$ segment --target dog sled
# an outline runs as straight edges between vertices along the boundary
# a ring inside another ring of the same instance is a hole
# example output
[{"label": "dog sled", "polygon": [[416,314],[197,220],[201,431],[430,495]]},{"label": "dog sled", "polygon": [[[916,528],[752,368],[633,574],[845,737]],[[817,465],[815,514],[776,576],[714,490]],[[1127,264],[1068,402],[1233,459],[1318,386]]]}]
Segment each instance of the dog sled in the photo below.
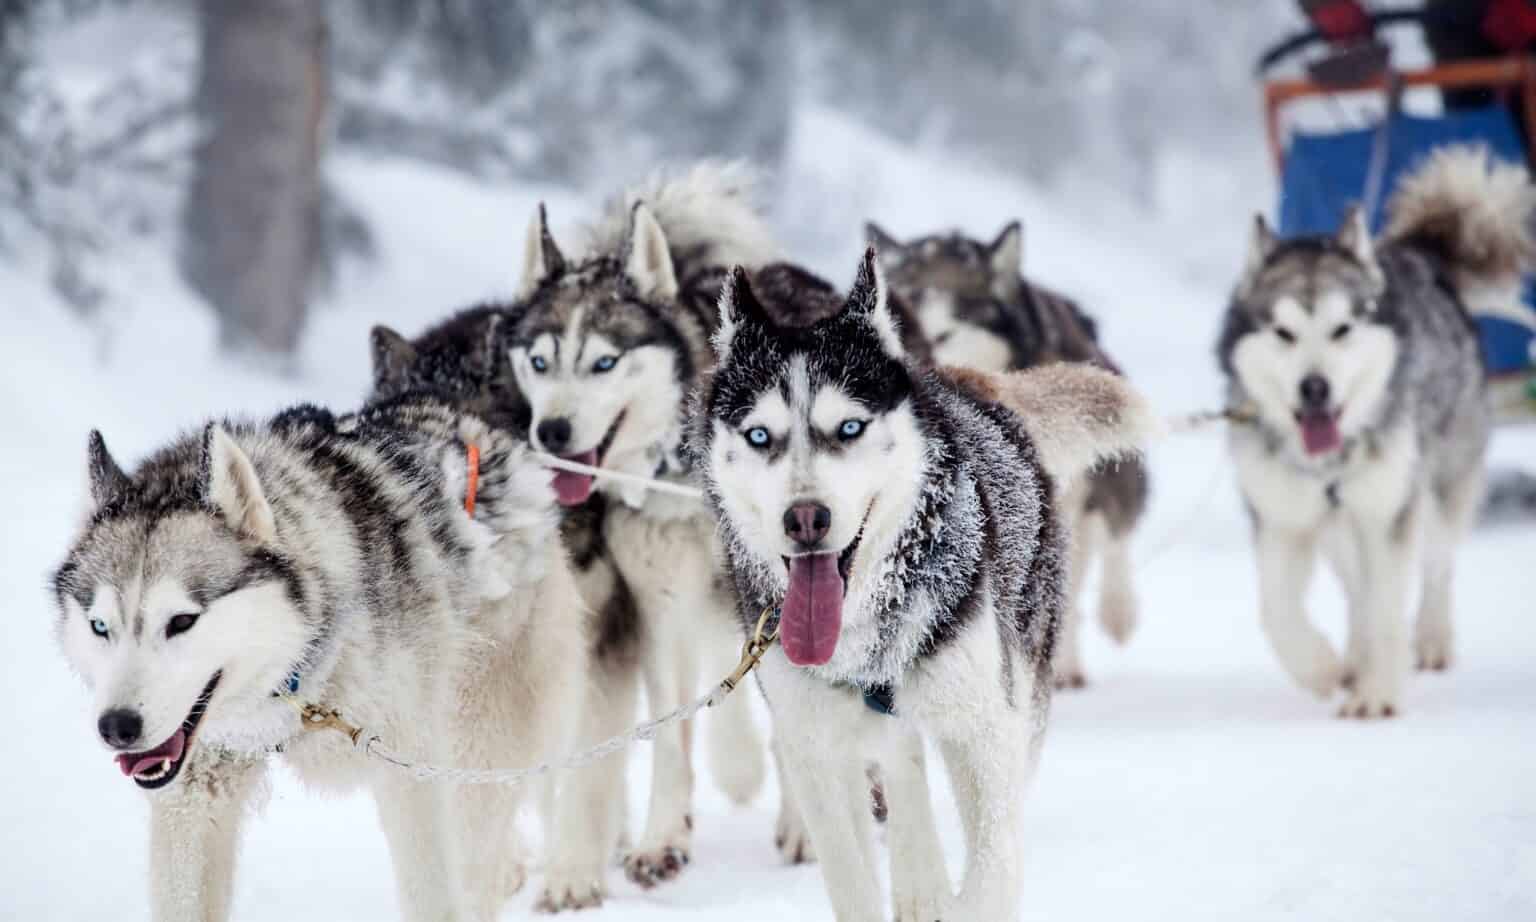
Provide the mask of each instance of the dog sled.
[{"label": "dog sled", "polygon": [[[1526,0],[1489,0],[1485,3],[1428,2],[1421,8],[1373,11],[1356,0],[1300,0],[1310,27],[1273,45],[1259,61],[1268,144],[1280,181],[1277,227],[1282,235],[1334,232],[1350,205],[1360,204],[1377,231],[1396,180],[1436,148],[1449,144],[1481,143],[1498,159],[1536,166],[1536,55],[1536,5]],[[1536,283],[1527,285],[1523,304],[1510,306],[1498,316],[1476,317],[1500,422],[1536,421]],[[1401,24],[1422,30],[1440,60],[1430,67],[1396,70],[1387,31]],[[1301,76],[1270,77],[1283,62],[1301,60]],[[1469,50],[1481,56],[1462,57]]]}]

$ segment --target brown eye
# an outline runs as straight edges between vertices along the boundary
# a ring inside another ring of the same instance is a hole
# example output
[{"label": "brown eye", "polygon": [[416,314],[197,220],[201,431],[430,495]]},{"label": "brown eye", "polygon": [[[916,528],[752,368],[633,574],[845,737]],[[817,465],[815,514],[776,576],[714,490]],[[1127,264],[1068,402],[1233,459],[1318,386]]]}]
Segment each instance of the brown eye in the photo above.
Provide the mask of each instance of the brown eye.
[{"label": "brown eye", "polygon": [[1288,328],[1277,326],[1274,330],[1279,339],[1288,345],[1296,343],[1296,337]]},{"label": "brown eye", "polygon": [[188,630],[197,622],[199,615],[194,613],[184,613],[176,615],[169,620],[166,630],[167,638],[173,637]]},{"label": "brown eye", "polygon": [[1348,335],[1352,328],[1351,324],[1346,323],[1338,325],[1332,332],[1331,337],[1334,341],[1340,340]]}]

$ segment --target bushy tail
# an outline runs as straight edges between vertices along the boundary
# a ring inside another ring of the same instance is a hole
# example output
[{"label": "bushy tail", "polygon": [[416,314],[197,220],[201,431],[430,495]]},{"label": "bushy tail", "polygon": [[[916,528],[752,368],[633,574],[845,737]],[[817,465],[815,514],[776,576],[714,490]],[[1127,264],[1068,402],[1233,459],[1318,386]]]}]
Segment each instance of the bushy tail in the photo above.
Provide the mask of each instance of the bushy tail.
[{"label": "bushy tail", "polygon": [[1162,425],[1149,404],[1123,377],[1084,363],[1059,363],[1026,370],[1003,373],[985,373],[967,369],[947,369],[949,373],[1018,414],[1035,444],[1043,465],[1061,491],[1102,461],[1135,452],[1162,432]]},{"label": "bushy tail", "polygon": [[1531,184],[1524,166],[1496,161],[1482,145],[1455,145],[1434,152],[1424,164],[1401,180],[1389,205],[1385,240],[1430,251],[1443,259],[1451,271],[1458,295],[1470,312],[1510,318],[1530,326],[1530,313],[1519,307],[1518,292],[1523,274],[1536,267],[1536,241],[1532,238],[1531,222],[1536,216],[1536,187]]},{"label": "bushy tail", "polygon": [[760,177],[744,162],[701,161],[682,173],[655,172],[646,180],[629,187],[607,203],[599,220],[585,229],[585,242],[589,252],[619,252],[628,237],[631,211],[636,203],[645,202],[664,232],[681,280],[701,265],[758,267],[779,257],[779,248],[755,201]]}]

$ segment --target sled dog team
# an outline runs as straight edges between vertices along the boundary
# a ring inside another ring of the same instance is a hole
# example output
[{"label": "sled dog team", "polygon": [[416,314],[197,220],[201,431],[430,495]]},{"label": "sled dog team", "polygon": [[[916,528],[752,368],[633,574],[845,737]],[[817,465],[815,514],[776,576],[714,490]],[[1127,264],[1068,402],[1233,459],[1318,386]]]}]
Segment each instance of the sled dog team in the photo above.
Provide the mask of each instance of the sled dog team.
[{"label": "sled dog team", "polygon": [[[1078,640],[1083,572],[1101,567],[1100,624],[1123,643],[1138,621],[1129,542],[1148,500],[1147,471],[1135,451],[1161,428],[1101,346],[1094,321],[1071,301],[1021,277],[1021,229],[1014,222],[988,243],[951,233],[900,242],[876,226],[848,292],[784,260],[751,200],[751,176],[741,168],[708,164],[625,191],[563,251],[540,208],[529,225],[516,298],[463,310],[415,338],[373,330],[373,392],[354,413],[300,405],[267,420],[213,420],[125,470],[97,432],[88,439],[89,502],[78,535],[52,580],[62,650],[94,693],[97,732],[126,776],[151,793],[151,904],[156,920],[227,919],[240,832],[274,756],[319,788],[371,787],[390,849],[405,920],[494,920],[531,865],[512,820],[526,799],[543,819],[541,910],[598,906],[616,852],[629,879],[648,888],[678,875],[692,859],[693,727],[676,723],[658,735],[644,827],[627,830],[623,754],[523,787],[426,783],[364,755],[339,734],[306,733],[283,695],[337,709],[416,760],[466,768],[512,768],[564,755],[628,730],[642,711],[661,715],[692,699],[733,665],[743,632],[776,610],[779,639],[756,673],[773,720],[771,746],[759,738],[742,689],[705,726],[710,773],[734,802],[756,796],[772,753],[784,793],[774,837],[787,861],[818,861],[837,920],[1013,920],[1021,903],[1019,806],[1042,742],[1052,688],[1085,684]],[[1471,148],[1438,153],[1398,188],[1384,234],[1374,240],[1357,213],[1333,236],[1277,240],[1260,219],[1222,326],[1216,355],[1246,422],[1230,427],[1229,447],[1254,529],[1263,626],[1290,676],[1358,718],[1394,715],[1410,668],[1445,669],[1454,655],[1450,603],[1455,549],[1478,503],[1489,420],[1472,314],[1513,298],[1536,250],[1527,230],[1536,200],[1522,172]],[[1350,642],[1342,655],[1309,623],[1301,600],[1320,550],[1349,594]],[[967,847],[962,879],[949,881],[928,796],[926,738],[952,779]],[[529,448],[609,471],[702,487],[705,502],[541,466]],[[875,813],[886,823],[889,894],[878,885]]]}]

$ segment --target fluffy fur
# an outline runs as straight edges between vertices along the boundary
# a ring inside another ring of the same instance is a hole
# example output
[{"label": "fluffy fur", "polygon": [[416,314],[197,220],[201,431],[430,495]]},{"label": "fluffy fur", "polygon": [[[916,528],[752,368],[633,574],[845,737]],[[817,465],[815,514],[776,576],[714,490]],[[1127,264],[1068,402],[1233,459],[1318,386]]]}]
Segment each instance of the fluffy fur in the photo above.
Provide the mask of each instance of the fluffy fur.
[{"label": "fluffy fur", "polygon": [[[277,689],[335,708],[414,759],[476,767],[522,765],[567,749],[583,682],[564,662],[579,656],[584,638],[568,614],[580,602],[555,536],[556,520],[546,472],[526,461],[518,441],[434,400],[399,400],[339,420],[314,407],[299,407],[266,422],[217,422],[156,452],[131,475],[121,470],[94,433],[90,444],[91,503],[88,519],[54,578],[60,643],[72,665],[95,692],[100,734],[138,784],[151,792],[151,908],[155,919],[227,919],[239,832],[274,752],[311,784],[327,787],[371,786],[393,854],[402,913],[410,920],[491,919],[523,879],[523,860],[511,830],[519,792],[492,786],[447,789],[418,783],[369,762],[340,735],[305,732]],[[474,515],[465,513],[467,444],[480,449],[480,475]]]},{"label": "fluffy fur", "polygon": [[[909,302],[937,362],[993,372],[1030,368],[1062,361],[1093,364],[1113,371],[1117,367],[1099,344],[1096,324],[1075,302],[1021,276],[1023,230],[1017,221],[1008,223],[990,243],[956,233],[930,235],[902,243],[873,223],[866,225],[866,238],[876,247],[898,297]],[[1059,506],[1067,513],[1071,545],[1067,615],[1056,651],[1055,675],[1059,687],[1079,687],[1087,683],[1079,645],[1079,599],[1086,574],[1097,561],[1100,569],[1099,622],[1115,641],[1126,642],[1136,626],[1137,606],[1132,577],[1130,542],[1149,500],[1147,470],[1138,455],[1098,466],[1085,481],[1059,485]]]},{"label": "fluffy fur", "polygon": [[[897,920],[1017,918],[1019,903],[1018,819],[1023,787],[1035,763],[1051,688],[1049,662],[1062,602],[1061,533],[1050,482],[1132,439],[1129,423],[1143,408],[1087,404],[1082,396],[1126,396],[1121,384],[1078,380],[1077,396],[1046,397],[1048,380],[946,374],[920,368],[901,352],[872,251],[841,310],[805,326],[785,326],[755,295],[748,273],[737,270],[722,294],[721,364],[702,389],[693,417],[693,448],[717,514],[743,623],[752,624],[765,607],[781,607],[783,637],[756,673],[773,712],[780,759],[821,866],[837,920],[885,919],[874,860],[866,765],[879,761],[888,806],[892,899]],[[967,835],[966,870],[958,895],[952,893],[930,810],[922,739],[933,736],[952,774]],[[798,557],[835,561],[841,613],[832,645],[790,637]],[[1043,464],[1029,425],[1001,401],[1044,411],[1032,424],[1054,444],[1052,470]],[[877,688],[888,694],[895,716],[876,715],[863,700]],[[1102,419],[1086,436],[1073,416]],[[809,533],[810,508],[822,510]]]},{"label": "fluffy fur", "polygon": [[[568,259],[558,250],[541,209],[529,230],[522,311],[511,329],[510,350],[513,369],[531,407],[531,440],[536,447],[611,470],[683,480],[688,476],[682,421],[686,396],[713,363],[710,341],[716,326],[715,302],[727,260],[762,263],[774,252],[766,226],[751,204],[751,177],[743,168],[704,164],[674,177],[660,177],[620,194],[582,235],[588,249],[579,259]],[[719,579],[713,523],[697,503],[588,478],[558,475],[555,485],[563,503],[585,503],[594,495],[606,496],[603,539],[634,604],[639,645],[638,665],[651,713],[665,713],[698,694],[703,682],[728,671],[739,643],[726,588]],[[627,875],[646,888],[676,876],[690,860],[692,780],[689,727],[672,727],[658,736],[647,824],[625,861]],[[732,696],[725,712],[711,722],[708,744],[714,774],[733,801],[746,801],[760,788],[767,767],[743,696]],[[622,785],[622,761],[615,759],[613,783]],[[618,705],[632,709],[632,694]]]},{"label": "fluffy fur", "polygon": [[[1257,423],[1231,429],[1230,446],[1253,521],[1258,556],[1263,624],[1284,668],[1299,684],[1324,698],[1345,690],[1341,715],[1382,718],[1400,712],[1411,647],[1421,668],[1446,669],[1452,658],[1451,583],[1455,551],[1479,504],[1490,421],[1478,341],[1466,307],[1473,298],[1490,289],[1514,290],[1527,263],[1530,193],[1503,168],[1488,169],[1483,155],[1454,151],[1437,155],[1405,180],[1392,201],[1388,235],[1377,245],[1356,211],[1334,236],[1277,241],[1258,219],[1248,262],[1226,316],[1217,357],[1229,380],[1231,402],[1256,409]],[[1337,570],[1349,598],[1351,637],[1343,658],[1307,620],[1302,602],[1319,550]],[[1420,599],[1416,632],[1409,644],[1407,609],[1417,587]]]}]

